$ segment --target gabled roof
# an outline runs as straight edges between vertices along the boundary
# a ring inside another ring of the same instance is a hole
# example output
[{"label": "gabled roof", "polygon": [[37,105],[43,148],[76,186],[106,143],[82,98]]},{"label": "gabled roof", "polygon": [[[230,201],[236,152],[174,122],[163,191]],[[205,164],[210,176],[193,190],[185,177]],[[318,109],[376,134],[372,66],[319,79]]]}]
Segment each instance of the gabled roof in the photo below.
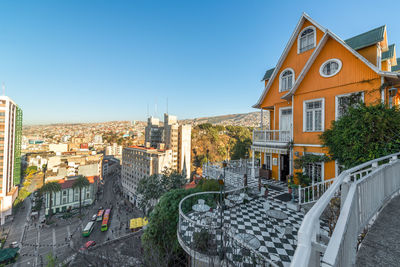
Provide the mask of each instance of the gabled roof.
[{"label": "gabled roof", "polygon": [[390,46],[389,44],[388,50],[382,53],[381,60],[382,61],[387,60],[393,58],[395,49],[395,44],[391,44]]},{"label": "gabled roof", "polygon": [[260,81],[263,81],[268,80],[271,76],[273,72],[275,69],[276,68],[272,68],[272,69],[267,70],[265,74],[264,75],[263,79]]},{"label": "gabled roof", "polygon": [[327,30],[312,19],[305,13],[303,13],[298,22],[295,29],[292,34],[287,44],[274,70],[271,75],[269,80],[262,94],[259,99],[255,105],[252,106],[255,108],[259,108],[270,87],[272,84],[279,70],[287,56],[288,53],[293,44],[297,38],[297,36],[305,20],[309,21],[318,28],[324,32]]},{"label": "gabled roof", "polygon": [[289,100],[290,98],[295,92],[307,73],[319,53],[322,49],[326,42],[328,36],[332,38],[341,44],[350,52],[359,59],[365,64],[372,70],[379,75],[386,77],[399,78],[400,76],[399,74],[379,70],[378,68],[362,56],[348,45],[341,39],[333,33],[327,30],[325,34],[321,40],[319,44],[310,57],[292,88],[288,93],[281,97],[283,99]]},{"label": "gabled roof", "polygon": [[386,25],[384,25],[366,32],[353,37],[343,41],[353,49],[356,50],[370,46],[384,40],[384,35],[386,27]]},{"label": "gabled roof", "polygon": [[392,72],[396,72],[400,71],[400,62],[400,58],[397,58],[397,62],[399,62],[399,64],[395,65],[397,66],[392,66],[391,69]]}]

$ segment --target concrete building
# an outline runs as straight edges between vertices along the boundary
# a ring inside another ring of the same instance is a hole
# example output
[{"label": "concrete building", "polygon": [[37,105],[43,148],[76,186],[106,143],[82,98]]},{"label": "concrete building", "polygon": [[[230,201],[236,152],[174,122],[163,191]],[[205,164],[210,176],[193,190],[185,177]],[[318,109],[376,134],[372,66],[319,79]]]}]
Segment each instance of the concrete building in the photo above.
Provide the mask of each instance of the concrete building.
[{"label": "concrete building", "polygon": [[151,147],[157,147],[157,143],[158,144],[163,142],[163,128],[160,124],[160,122],[158,118],[157,118],[152,117],[148,118],[148,123],[146,127],[145,128],[145,143],[149,142]]},{"label": "concrete building", "polygon": [[22,111],[8,96],[0,96],[0,210],[1,224],[5,224],[5,218],[12,214],[12,205],[18,194],[18,189],[17,185],[20,184],[21,176],[21,153],[22,131]]},{"label": "concrete building", "polygon": [[[74,176],[70,177],[67,177],[58,181],[60,183],[62,190],[59,192],[53,194],[53,203],[52,207],[53,213],[62,212],[73,209],[79,207],[79,189],[74,189],[73,185],[75,181],[79,176]],[[87,176],[90,184],[88,187],[83,188],[81,192],[81,196],[82,206],[90,205],[94,202],[98,189],[100,181],[99,176]],[[47,215],[49,211],[50,197],[48,192],[45,196],[45,214]]]},{"label": "concrete building", "polygon": [[98,144],[102,144],[103,142],[103,140],[102,135],[95,135],[93,139],[93,143]]},{"label": "concrete building", "polygon": [[113,156],[117,158],[121,159],[122,155],[123,146],[122,148],[122,146],[117,144],[118,143],[115,143],[111,146],[107,146],[105,151],[107,156]]},{"label": "concrete building", "polygon": [[115,173],[120,173],[121,168],[120,161],[120,160],[111,156],[106,156],[103,160],[102,168],[103,176],[104,177],[105,177],[110,174]]},{"label": "concrete building", "polygon": [[172,161],[171,169],[181,173],[184,169],[186,177],[189,178],[191,170],[190,169],[191,141],[191,125],[178,125],[177,117],[168,114],[164,114],[164,125],[162,126],[157,118],[150,117],[148,120],[148,124],[145,129],[145,140],[146,144],[150,144],[151,147],[156,148],[160,144],[165,144],[165,148],[172,151],[173,160]]},{"label": "concrete building", "polygon": [[52,151],[56,153],[57,154],[62,154],[60,153],[69,151],[69,148],[67,143],[62,143],[58,144],[49,144],[49,151]]},{"label": "concrete building", "polygon": [[173,159],[172,150],[165,150],[148,147],[143,147],[133,146],[131,147],[124,148],[122,160],[121,181],[124,194],[133,205],[138,205],[140,198],[136,192],[139,181],[148,177],[154,174],[159,174],[171,167]]}]

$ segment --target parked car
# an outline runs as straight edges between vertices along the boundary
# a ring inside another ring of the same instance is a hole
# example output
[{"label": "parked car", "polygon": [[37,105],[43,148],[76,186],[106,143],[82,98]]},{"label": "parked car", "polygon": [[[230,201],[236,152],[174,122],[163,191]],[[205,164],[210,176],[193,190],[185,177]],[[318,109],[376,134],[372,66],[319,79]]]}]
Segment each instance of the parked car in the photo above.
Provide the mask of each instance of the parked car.
[{"label": "parked car", "polygon": [[18,246],[18,242],[15,241],[11,243],[10,246],[12,248],[17,248]]},{"label": "parked car", "polygon": [[97,214],[94,214],[91,219],[92,221],[96,221],[97,217]]},{"label": "parked car", "polygon": [[87,249],[96,245],[96,242],[94,241],[87,241],[84,246],[79,249],[82,250],[87,250]]}]

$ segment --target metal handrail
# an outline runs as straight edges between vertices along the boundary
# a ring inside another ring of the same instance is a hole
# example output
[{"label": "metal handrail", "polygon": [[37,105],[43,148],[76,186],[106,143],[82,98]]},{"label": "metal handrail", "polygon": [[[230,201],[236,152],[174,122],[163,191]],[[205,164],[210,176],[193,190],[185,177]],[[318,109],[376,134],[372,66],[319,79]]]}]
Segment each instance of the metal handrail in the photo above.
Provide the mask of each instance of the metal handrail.
[{"label": "metal handrail", "polygon": [[316,242],[318,232],[320,228],[319,224],[321,215],[333,197],[335,193],[339,190],[343,183],[351,182],[352,175],[368,167],[378,167],[379,162],[399,156],[400,153],[395,153],[393,154],[372,160],[354,167],[343,172],[339,175],[327,190],[307,213],[304,218],[298,232],[298,241],[297,248],[291,263],[291,267],[304,266],[313,266],[310,262],[314,242]]}]

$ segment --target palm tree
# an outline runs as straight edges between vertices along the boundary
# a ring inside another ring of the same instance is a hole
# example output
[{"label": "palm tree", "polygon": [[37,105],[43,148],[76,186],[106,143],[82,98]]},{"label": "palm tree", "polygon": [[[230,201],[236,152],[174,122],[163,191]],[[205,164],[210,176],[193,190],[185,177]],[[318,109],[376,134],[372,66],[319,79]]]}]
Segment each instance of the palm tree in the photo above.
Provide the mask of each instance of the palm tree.
[{"label": "palm tree", "polygon": [[53,194],[62,190],[61,185],[56,181],[52,181],[54,182],[49,182],[44,184],[40,189],[43,196],[43,194],[49,193],[50,196],[49,201],[49,217],[53,216],[52,215],[52,200]]},{"label": "palm tree", "polygon": [[72,187],[75,189],[78,188],[79,190],[79,212],[81,215],[82,194],[82,190],[84,187],[88,187],[90,184],[89,179],[88,181],[87,177],[80,175],[74,182]]}]

